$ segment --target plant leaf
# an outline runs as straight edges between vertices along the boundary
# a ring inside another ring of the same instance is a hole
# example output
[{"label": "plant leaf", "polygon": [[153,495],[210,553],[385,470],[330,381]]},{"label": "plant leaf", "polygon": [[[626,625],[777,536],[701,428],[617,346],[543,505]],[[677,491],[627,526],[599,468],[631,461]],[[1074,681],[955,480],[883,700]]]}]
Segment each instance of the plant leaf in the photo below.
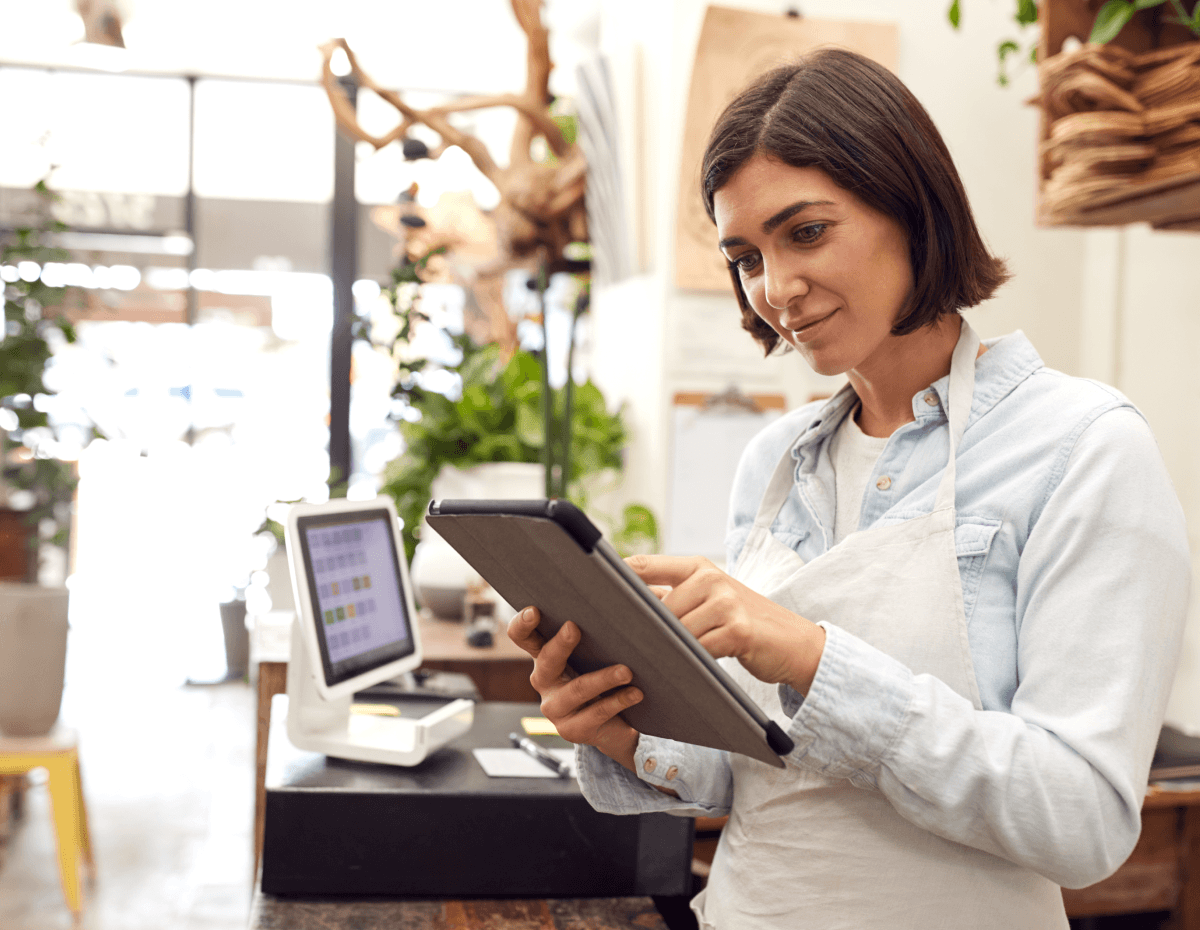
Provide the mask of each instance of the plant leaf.
[{"label": "plant leaf", "polygon": [[1038,6],[1036,0],[1018,0],[1017,5],[1017,11],[1015,16],[1016,22],[1022,26],[1032,25],[1038,21]]},{"label": "plant leaf", "polygon": [[515,431],[518,438],[524,443],[530,446],[538,447],[542,445],[544,437],[544,421],[537,410],[527,405],[517,407]]},{"label": "plant leaf", "polygon": [[960,28],[961,15],[960,0],[954,0],[948,10],[947,16],[950,23],[955,30]]},{"label": "plant leaf", "polygon": [[1115,38],[1132,17],[1135,10],[1134,5],[1124,0],[1108,0],[1097,13],[1088,42],[1098,44],[1104,44]]},{"label": "plant leaf", "polygon": [[659,550],[659,531],[657,521],[652,511],[643,505],[630,503],[623,511],[623,523],[613,534],[613,542],[619,553],[626,555],[649,551],[654,552]]}]

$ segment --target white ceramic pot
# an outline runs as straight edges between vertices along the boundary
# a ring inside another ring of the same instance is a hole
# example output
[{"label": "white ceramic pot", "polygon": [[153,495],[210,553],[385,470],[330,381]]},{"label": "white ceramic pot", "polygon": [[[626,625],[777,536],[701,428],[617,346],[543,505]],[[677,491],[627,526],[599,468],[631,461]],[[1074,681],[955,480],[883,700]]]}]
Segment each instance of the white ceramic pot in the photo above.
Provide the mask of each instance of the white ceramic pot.
[{"label": "white ceramic pot", "polygon": [[295,610],[294,596],[286,548],[281,543],[269,557],[266,567],[266,572],[268,577],[267,592],[270,598],[273,610]]},{"label": "white ceramic pot", "polygon": [[67,588],[0,582],[0,732],[10,736],[40,736],[49,732],[58,718],[63,690],[68,628],[68,592]]},{"label": "white ceramic pot", "polygon": [[432,484],[431,491],[432,499],[493,499],[506,500],[543,498],[545,493],[545,467],[539,463],[496,462],[480,464],[466,469],[459,469],[449,464],[444,465]]},{"label": "white ceramic pot", "polygon": [[[424,522],[421,528],[421,540],[415,550],[410,572],[417,601],[441,619],[461,619],[468,580],[477,576],[468,563]],[[462,471],[450,465],[444,466],[431,487],[433,499],[534,499],[544,497],[544,468],[540,463],[483,463]]]}]

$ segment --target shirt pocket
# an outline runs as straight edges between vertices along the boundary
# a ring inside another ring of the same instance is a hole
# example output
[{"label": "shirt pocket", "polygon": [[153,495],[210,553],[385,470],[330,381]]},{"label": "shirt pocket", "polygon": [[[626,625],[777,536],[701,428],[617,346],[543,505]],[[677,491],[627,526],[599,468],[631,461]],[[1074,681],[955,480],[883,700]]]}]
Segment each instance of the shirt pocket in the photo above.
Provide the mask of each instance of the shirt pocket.
[{"label": "shirt pocket", "polygon": [[1003,522],[997,519],[960,517],[956,523],[955,532],[955,548],[959,568],[964,604],[964,614],[969,626],[978,596],[985,566],[997,531]]},{"label": "shirt pocket", "polygon": [[[750,522],[736,526],[725,537],[726,561],[725,571],[735,574],[747,541],[754,527],[754,523]],[[808,529],[783,526],[777,521],[771,529],[771,534],[775,539],[795,552],[799,555],[801,545],[810,537]]]}]

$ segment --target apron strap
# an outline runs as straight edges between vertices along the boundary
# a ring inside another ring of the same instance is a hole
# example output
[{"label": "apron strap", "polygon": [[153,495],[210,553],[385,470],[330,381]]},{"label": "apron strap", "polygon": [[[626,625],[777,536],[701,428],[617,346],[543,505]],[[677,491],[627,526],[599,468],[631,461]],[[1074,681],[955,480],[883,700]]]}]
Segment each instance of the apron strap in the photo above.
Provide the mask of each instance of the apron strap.
[{"label": "apron strap", "polygon": [[955,496],[956,454],[969,417],[974,392],[976,359],[980,343],[979,337],[966,320],[962,318],[960,336],[952,356],[948,395],[949,445],[947,465],[938,489],[934,510],[955,509]]},{"label": "apron strap", "polygon": [[[975,381],[975,362],[981,340],[966,319],[962,317],[960,335],[952,356],[948,395],[949,441],[948,462],[938,489],[934,510],[954,509],[955,497],[955,463],[957,450],[970,413]],[[768,531],[786,500],[795,481],[796,462],[790,453],[794,442],[783,454],[777,464],[761,501],[754,525]]]},{"label": "apron strap", "polygon": [[776,466],[766,490],[760,502],[754,525],[769,532],[771,526],[786,500],[795,481],[794,473],[797,463],[790,453],[799,435],[781,456]]}]

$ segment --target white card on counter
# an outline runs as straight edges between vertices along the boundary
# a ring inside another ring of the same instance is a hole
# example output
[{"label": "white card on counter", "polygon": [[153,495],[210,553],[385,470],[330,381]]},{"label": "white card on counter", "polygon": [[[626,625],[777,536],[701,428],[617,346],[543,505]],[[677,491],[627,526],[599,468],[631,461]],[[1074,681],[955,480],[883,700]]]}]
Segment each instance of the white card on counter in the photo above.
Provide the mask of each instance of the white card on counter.
[{"label": "white card on counter", "polygon": [[[520,749],[514,748],[478,748],[473,750],[474,755],[488,776],[493,777],[553,778],[559,777],[547,767]],[[556,748],[547,750],[561,761],[566,762],[570,767],[570,776],[575,778],[574,750],[569,748]]]}]

